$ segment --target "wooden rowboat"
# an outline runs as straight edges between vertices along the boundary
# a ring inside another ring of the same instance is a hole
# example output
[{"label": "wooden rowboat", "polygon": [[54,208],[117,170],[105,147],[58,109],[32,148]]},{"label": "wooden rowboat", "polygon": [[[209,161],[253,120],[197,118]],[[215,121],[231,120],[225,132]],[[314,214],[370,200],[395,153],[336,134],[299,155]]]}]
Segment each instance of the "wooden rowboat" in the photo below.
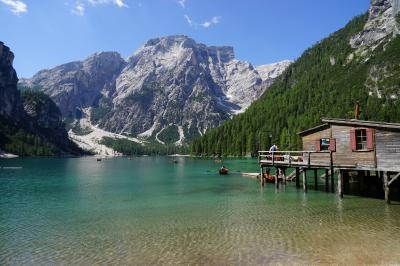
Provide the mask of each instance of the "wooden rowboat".
[{"label": "wooden rowboat", "polygon": [[227,175],[229,171],[227,168],[222,168],[220,169],[219,170],[219,174],[222,175]]}]

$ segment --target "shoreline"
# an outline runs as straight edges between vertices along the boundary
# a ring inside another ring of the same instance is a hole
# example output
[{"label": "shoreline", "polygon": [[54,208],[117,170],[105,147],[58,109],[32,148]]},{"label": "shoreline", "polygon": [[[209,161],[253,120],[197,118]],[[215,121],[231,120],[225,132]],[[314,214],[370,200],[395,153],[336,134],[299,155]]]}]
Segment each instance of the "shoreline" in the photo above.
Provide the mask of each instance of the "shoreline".
[{"label": "shoreline", "polygon": [[18,158],[21,156],[17,155],[14,154],[1,152],[0,154],[0,158],[3,159],[9,159]]}]

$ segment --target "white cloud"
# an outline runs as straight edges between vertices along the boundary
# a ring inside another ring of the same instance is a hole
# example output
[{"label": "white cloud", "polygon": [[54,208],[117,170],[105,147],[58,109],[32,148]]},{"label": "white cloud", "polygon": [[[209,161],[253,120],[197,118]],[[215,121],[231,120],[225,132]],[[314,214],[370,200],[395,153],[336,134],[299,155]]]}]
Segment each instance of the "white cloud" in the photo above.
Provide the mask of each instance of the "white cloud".
[{"label": "white cloud", "polygon": [[124,7],[128,7],[125,2],[125,0],[88,0],[92,5],[107,4],[114,4],[121,8]]},{"label": "white cloud", "polygon": [[15,13],[16,14],[26,13],[28,9],[27,10],[27,6],[23,1],[17,0],[0,0],[0,2],[4,3],[6,5],[10,8],[11,12]]},{"label": "white cloud", "polygon": [[189,25],[192,26],[193,26],[193,21],[189,16],[185,14],[184,17]]},{"label": "white cloud", "polygon": [[77,1],[73,9],[72,8],[72,13],[79,16],[83,16],[85,12],[85,7],[83,3],[79,1]]},{"label": "white cloud", "polygon": [[210,26],[218,24],[220,22],[221,18],[220,16],[215,16],[209,20],[202,23],[200,25],[205,28],[209,28]]},{"label": "white cloud", "polygon": [[183,7],[181,8],[185,8],[186,0],[177,0],[177,3]]}]

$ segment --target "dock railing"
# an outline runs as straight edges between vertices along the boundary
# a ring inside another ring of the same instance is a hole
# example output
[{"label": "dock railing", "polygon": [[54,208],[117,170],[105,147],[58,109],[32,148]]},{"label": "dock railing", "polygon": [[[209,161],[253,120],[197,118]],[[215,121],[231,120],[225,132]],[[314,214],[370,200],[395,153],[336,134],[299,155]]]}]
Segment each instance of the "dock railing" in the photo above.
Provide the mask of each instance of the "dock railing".
[{"label": "dock railing", "polygon": [[259,163],[274,166],[302,166],[306,167],[317,166],[325,166],[327,167],[332,165],[332,151],[270,151],[259,151]]}]

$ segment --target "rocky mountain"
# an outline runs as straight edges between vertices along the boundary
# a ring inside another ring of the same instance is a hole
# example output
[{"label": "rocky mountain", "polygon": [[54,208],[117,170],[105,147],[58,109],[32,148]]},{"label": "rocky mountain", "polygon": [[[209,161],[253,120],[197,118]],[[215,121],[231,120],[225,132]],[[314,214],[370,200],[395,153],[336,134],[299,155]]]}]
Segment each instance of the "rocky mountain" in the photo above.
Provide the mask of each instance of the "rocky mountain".
[{"label": "rocky mountain", "polygon": [[369,16],[368,20],[364,26],[362,31],[355,35],[350,39],[350,44],[352,48],[357,48],[358,53],[367,53],[368,49],[374,49],[377,47],[388,38],[391,39],[400,33],[400,26],[399,28],[400,19],[399,15],[400,9],[400,0],[372,0],[371,5],[369,11]]},{"label": "rocky mountain", "polygon": [[279,62],[275,63],[256,67],[256,69],[260,76],[268,86],[272,85],[272,84],[275,80],[277,78],[294,62],[287,60],[286,60]]},{"label": "rocky mountain", "polygon": [[60,109],[64,117],[72,117],[79,116],[80,109],[91,107],[95,105],[103,95],[107,96],[113,94],[115,90],[115,81],[119,74],[126,64],[119,54],[114,52],[102,52],[93,55],[81,62],[73,62],[62,65],[49,70],[43,70],[34,75],[32,79],[20,79],[20,86],[32,88],[38,87],[46,94],[50,96]]},{"label": "rocky mountain", "polygon": [[195,140],[191,148],[194,154],[205,154],[240,155],[251,154],[255,155],[257,150],[267,150],[273,142],[283,150],[290,150],[301,149],[302,142],[296,133],[319,124],[322,117],[353,118],[355,103],[359,102],[361,109],[361,119],[390,122],[400,122],[400,36],[399,32],[400,22],[399,0],[372,0],[369,12],[352,20],[342,29],[332,34],[305,51],[300,58],[293,62],[260,99],[256,101],[243,113],[226,122],[221,126],[210,131],[201,138]]},{"label": "rocky mountain", "polygon": [[186,141],[203,134],[208,129],[219,125],[233,115],[244,111],[250,104],[261,96],[272,82],[291,63],[287,61],[273,65],[256,68],[249,63],[235,59],[233,48],[209,46],[199,43],[188,37],[179,35],[151,39],[125,61],[118,53],[110,52],[96,54],[81,62],[73,62],[48,70],[41,71],[29,79],[21,79],[20,86],[41,89],[53,99],[66,117],[79,118],[84,113],[90,113],[90,121],[101,129],[114,133],[153,140],[162,143],[171,143],[182,144]]},{"label": "rocky mountain", "polygon": [[0,115],[5,119],[10,119],[16,114],[21,113],[22,108],[23,108],[19,97],[19,93],[16,86],[18,81],[18,78],[16,72],[12,66],[14,58],[14,54],[10,50],[4,43],[0,42],[0,105]]},{"label": "rocky mountain", "polygon": [[63,123],[61,113],[53,101],[47,96],[40,92],[26,91],[21,94],[17,88],[18,78],[15,70],[12,65],[13,63],[14,55],[7,46],[0,42],[0,156],[4,156],[4,152],[26,156],[39,155],[49,155],[84,154],[69,138]]}]

